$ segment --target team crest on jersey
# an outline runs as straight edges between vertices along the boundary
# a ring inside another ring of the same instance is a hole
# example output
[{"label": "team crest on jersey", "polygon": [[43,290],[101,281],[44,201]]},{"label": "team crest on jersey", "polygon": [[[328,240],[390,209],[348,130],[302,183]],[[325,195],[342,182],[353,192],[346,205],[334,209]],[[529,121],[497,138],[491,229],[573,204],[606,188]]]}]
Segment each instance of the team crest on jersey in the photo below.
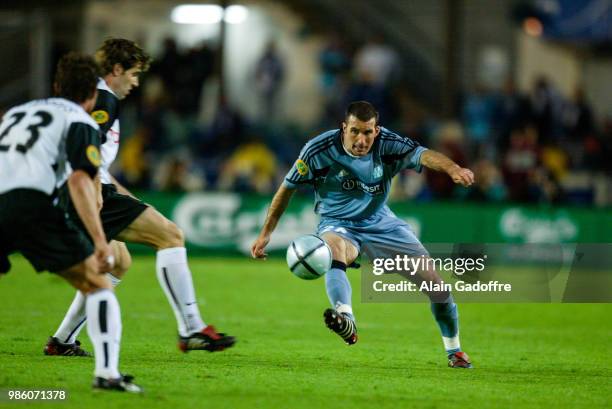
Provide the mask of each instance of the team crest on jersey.
[{"label": "team crest on jersey", "polygon": [[302,176],[308,175],[309,169],[307,165],[302,159],[298,159],[296,162],[295,166],[297,170],[298,173]]},{"label": "team crest on jersey", "polygon": [[383,169],[381,165],[377,165],[374,169],[373,172],[373,176],[374,178],[378,178],[382,177],[383,173]]},{"label": "team crest on jersey", "polygon": [[107,122],[109,119],[109,113],[103,110],[97,110],[93,112],[92,111],[91,116],[97,124],[103,124]]},{"label": "team crest on jersey", "polygon": [[99,167],[101,163],[101,160],[100,153],[97,147],[93,145],[89,145],[86,149],[86,153],[87,157],[92,164],[97,167]]}]

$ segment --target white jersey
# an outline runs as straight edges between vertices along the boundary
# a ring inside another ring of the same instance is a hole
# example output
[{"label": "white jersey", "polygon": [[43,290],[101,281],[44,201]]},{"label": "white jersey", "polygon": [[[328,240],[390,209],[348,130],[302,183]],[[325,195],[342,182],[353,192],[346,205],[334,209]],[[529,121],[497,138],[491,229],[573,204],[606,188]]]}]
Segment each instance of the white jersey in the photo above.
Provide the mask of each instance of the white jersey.
[{"label": "white jersey", "polygon": [[34,189],[50,195],[67,180],[73,168],[77,169],[86,168],[91,175],[99,165],[99,127],[80,105],[63,98],[51,98],[32,101],[15,107],[6,112],[0,125],[0,194],[16,189]]},{"label": "white jersey", "polygon": [[100,78],[97,85],[98,91],[98,96],[95,107],[92,113],[92,117],[100,126],[103,133],[101,147],[101,161],[100,174],[101,182],[105,184],[112,183],[109,170],[111,165],[116,158],[119,150],[120,135],[119,112],[119,106],[117,97],[104,80]]}]

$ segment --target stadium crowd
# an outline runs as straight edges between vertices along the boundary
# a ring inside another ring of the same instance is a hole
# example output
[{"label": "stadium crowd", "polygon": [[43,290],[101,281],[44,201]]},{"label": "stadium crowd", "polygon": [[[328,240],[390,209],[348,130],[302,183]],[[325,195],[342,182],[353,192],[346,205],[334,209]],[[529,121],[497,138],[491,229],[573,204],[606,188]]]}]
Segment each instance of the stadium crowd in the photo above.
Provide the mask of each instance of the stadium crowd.
[{"label": "stadium crowd", "polygon": [[123,146],[115,173],[128,187],[166,191],[225,190],[270,194],[280,182],[306,140],[321,131],[337,127],[347,103],[353,100],[368,100],[379,109],[382,125],[446,154],[459,164],[474,169],[477,185],[468,189],[457,187],[445,175],[407,171],[395,183],[392,194],[395,199],[431,200],[435,199],[535,203],[609,205],[605,190],[612,166],[605,158],[612,153],[612,118],[597,118],[579,86],[571,98],[564,97],[549,79],[541,76],[527,93],[520,93],[510,79],[499,91],[480,88],[465,92],[457,101],[454,118],[445,118],[423,109],[414,109],[409,92],[403,85],[399,59],[393,48],[376,38],[358,47],[349,47],[340,37],[330,36],[319,54],[319,85],[324,101],[320,122],[307,130],[287,122],[279,111],[279,100],[288,73],[282,53],[273,43],[268,46],[254,68],[254,85],[260,95],[263,115],[257,118],[248,118],[221,96],[215,106],[213,120],[205,123],[197,118],[202,110],[202,89],[215,74],[218,60],[215,50],[205,45],[182,52],[173,39],[166,39],[163,53],[156,58],[143,86],[125,101],[122,115],[126,130],[122,130]]}]

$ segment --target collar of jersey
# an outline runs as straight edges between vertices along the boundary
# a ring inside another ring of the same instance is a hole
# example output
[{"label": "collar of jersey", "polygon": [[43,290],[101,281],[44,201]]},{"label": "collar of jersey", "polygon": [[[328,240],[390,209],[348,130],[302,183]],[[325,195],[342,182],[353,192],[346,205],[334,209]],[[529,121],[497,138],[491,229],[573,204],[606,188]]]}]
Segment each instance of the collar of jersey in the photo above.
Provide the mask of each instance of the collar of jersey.
[{"label": "collar of jersey", "polygon": [[109,92],[116,97],[118,97],[117,96],[109,86],[103,78],[99,77],[98,79],[98,83],[97,88],[103,90],[105,90]]}]

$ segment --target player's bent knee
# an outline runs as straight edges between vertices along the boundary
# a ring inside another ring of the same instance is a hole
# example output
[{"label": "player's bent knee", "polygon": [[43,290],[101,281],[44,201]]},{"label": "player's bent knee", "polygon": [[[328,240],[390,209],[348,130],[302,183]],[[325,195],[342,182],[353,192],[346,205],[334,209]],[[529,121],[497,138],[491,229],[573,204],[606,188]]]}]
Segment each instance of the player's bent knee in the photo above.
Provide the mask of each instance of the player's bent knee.
[{"label": "player's bent knee", "polygon": [[95,291],[102,288],[112,288],[110,281],[105,275],[98,272],[98,265],[95,256],[91,255],[86,259],[64,271],[57,273],[64,278],[75,288],[85,294]]},{"label": "player's bent knee", "polygon": [[328,245],[332,251],[332,258],[335,260],[341,261],[345,263],[347,262],[346,258],[346,253],[347,247],[344,239],[339,236],[332,234],[326,234],[322,237]]},{"label": "player's bent knee", "polygon": [[159,246],[162,248],[184,247],[185,244],[184,239],[184,235],[182,231],[175,223],[171,221],[166,219],[165,231],[163,243]]},{"label": "player's bent knee", "polygon": [[172,239],[175,243],[177,247],[181,247],[184,246],[184,234],[182,230],[173,222],[169,221]]},{"label": "player's bent knee", "polygon": [[96,272],[97,273],[90,273],[85,276],[85,289],[81,290],[83,293],[87,294],[100,289],[112,289],[112,284],[108,277],[104,274],[100,274]]},{"label": "player's bent knee", "polygon": [[130,254],[124,244],[119,252],[119,257],[116,258],[117,261],[115,266],[113,269],[112,274],[117,278],[122,278],[132,265],[132,259]]}]

